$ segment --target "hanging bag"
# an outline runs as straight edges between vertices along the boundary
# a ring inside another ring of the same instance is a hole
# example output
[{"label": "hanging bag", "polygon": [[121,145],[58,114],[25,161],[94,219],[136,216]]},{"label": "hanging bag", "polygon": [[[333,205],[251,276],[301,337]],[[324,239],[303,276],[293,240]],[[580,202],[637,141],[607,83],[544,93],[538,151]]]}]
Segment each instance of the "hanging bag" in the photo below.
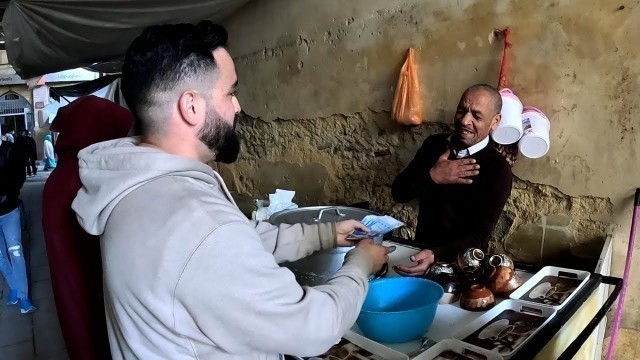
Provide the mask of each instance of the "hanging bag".
[{"label": "hanging bag", "polygon": [[414,57],[414,52],[413,48],[409,48],[406,57],[406,59],[401,69],[396,88],[392,106],[392,118],[399,123],[405,125],[418,125],[422,124],[423,107],[420,95],[420,90],[418,78],[417,67]]}]

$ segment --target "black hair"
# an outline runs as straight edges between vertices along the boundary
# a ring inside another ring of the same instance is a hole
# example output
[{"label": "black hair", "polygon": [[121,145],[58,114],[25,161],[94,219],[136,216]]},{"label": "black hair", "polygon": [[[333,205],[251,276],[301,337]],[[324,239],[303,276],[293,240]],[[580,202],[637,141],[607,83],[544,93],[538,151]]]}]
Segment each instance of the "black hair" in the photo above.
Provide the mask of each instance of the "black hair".
[{"label": "black hair", "polygon": [[158,119],[154,119],[150,112],[163,99],[155,99],[156,95],[169,92],[183,83],[199,79],[208,75],[214,76],[217,68],[212,52],[220,47],[226,47],[228,36],[225,28],[210,21],[202,21],[196,25],[186,24],[157,25],[146,28],[139,37],[133,40],[126,53],[122,70],[121,90],[125,100],[136,119],[134,129],[136,135],[148,133],[156,129]]},{"label": "black hair", "polygon": [[486,84],[476,84],[472,86],[465,90],[465,94],[466,93],[472,92],[480,90],[487,92],[491,96],[493,104],[493,108],[496,115],[501,113],[502,103],[502,98],[500,94],[496,88],[490,85]]}]

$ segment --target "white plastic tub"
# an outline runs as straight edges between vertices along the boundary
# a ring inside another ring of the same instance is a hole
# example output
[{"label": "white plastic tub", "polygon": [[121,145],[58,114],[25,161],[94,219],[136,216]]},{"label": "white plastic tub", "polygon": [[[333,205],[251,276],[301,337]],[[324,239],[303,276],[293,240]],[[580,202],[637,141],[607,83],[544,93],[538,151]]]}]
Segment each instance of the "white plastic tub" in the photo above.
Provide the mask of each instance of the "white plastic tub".
[{"label": "white plastic tub", "polygon": [[519,144],[520,153],[529,158],[536,159],[545,155],[548,151],[550,147],[550,140],[549,136],[550,130],[550,122],[543,112],[536,108],[527,106],[523,110],[521,117],[523,134]]},{"label": "white plastic tub", "polygon": [[501,119],[497,128],[493,131],[491,135],[494,141],[500,144],[506,145],[516,143],[523,136],[522,117],[523,105],[517,96],[509,89],[506,88],[499,91],[502,98]]}]

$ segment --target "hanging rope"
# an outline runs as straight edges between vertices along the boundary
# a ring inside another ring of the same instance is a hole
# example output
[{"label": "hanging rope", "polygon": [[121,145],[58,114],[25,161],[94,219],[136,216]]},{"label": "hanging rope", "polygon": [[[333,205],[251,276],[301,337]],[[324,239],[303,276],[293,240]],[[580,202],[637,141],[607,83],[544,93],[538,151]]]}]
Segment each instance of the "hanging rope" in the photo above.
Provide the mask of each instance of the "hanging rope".
[{"label": "hanging rope", "polygon": [[504,41],[504,47],[503,54],[500,71],[499,79],[498,90],[508,87],[508,82],[507,78],[509,62],[509,54],[508,50],[513,46],[510,40],[511,29],[507,27],[502,32],[503,37]]},{"label": "hanging rope", "polygon": [[[502,60],[500,70],[498,85],[498,90],[500,90],[507,87],[508,85],[509,51],[508,51],[512,46],[510,39],[511,30],[508,27],[498,33],[501,34],[504,41],[504,47]],[[503,156],[508,163],[512,166],[514,165],[518,155],[518,145],[517,143],[509,145],[502,145],[492,141],[494,146]]]}]

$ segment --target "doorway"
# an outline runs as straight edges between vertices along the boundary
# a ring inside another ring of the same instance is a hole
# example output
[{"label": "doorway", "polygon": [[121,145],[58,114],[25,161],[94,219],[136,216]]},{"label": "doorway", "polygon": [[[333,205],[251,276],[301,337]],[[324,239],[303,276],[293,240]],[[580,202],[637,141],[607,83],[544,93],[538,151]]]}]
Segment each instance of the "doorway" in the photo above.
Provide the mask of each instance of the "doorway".
[{"label": "doorway", "polygon": [[33,115],[33,110],[32,106],[26,98],[12,91],[10,91],[0,95],[0,133],[3,134],[9,133],[18,134],[23,131],[28,129],[32,134],[35,126]]}]

